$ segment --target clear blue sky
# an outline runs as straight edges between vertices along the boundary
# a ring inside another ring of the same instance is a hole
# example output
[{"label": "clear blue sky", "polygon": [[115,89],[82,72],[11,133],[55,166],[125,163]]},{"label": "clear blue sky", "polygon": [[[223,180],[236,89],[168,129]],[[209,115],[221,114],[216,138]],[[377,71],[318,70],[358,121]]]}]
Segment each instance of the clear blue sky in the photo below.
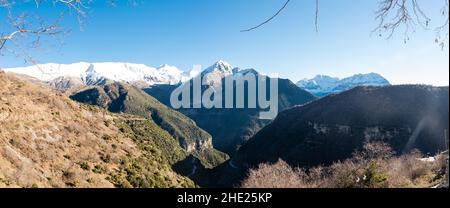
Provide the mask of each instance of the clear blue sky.
[{"label": "clear blue sky", "polygon": [[[123,3],[115,7],[108,6],[104,1],[97,1],[89,6],[91,11],[81,31],[75,17],[66,18],[62,24],[67,28],[71,28],[72,32],[61,40],[65,43],[59,47],[50,47],[56,44],[51,42],[42,49],[29,51],[31,56],[40,63],[70,63],[82,61],[93,62],[115,61],[139,63],[156,66],[166,63],[188,71],[195,63],[207,67],[221,58],[234,66],[251,67],[266,73],[279,73],[281,77],[289,78],[295,82],[303,78],[310,78],[317,74],[324,74],[341,77],[357,73],[378,72],[395,84],[416,83],[439,85],[449,85],[449,56],[448,47],[442,50],[434,42],[435,35],[433,31],[418,30],[407,44],[403,44],[403,36],[399,32],[394,38],[387,40],[371,33],[377,24],[374,13],[376,6],[376,0],[321,0],[320,17],[320,32],[316,33],[314,27],[315,0],[293,0],[286,10],[272,22],[253,32],[243,33],[238,31],[259,23],[271,15],[283,4],[285,0],[147,0],[134,7]],[[421,0],[422,7],[435,20],[443,20],[435,17],[442,6],[443,0]],[[22,58],[7,53],[0,57],[0,67],[13,67],[27,65]],[[47,19],[56,16],[55,10],[50,4],[34,11]],[[16,11],[30,8],[32,4],[26,6],[17,6]]]}]

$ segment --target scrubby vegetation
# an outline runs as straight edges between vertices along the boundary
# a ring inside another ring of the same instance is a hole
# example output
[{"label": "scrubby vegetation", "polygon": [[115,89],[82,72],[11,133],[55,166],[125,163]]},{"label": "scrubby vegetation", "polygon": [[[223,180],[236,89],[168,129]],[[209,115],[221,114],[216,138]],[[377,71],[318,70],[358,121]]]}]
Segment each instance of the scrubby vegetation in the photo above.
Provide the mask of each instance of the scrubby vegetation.
[{"label": "scrubby vegetation", "polygon": [[221,164],[228,159],[229,159],[229,156],[228,155],[213,148],[208,148],[196,152],[195,151],[193,155],[197,158],[198,158],[201,163],[201,165],[205,167],[206,168],[211,169]]},{"label": "scrubby vegetation", "polygon": [[[167,132],[160,128],[152,121],[137,117],[126,119],[116,119],[114,122],[115,126],[125,135],[134,141],[142,154],[138,157],[133,158],[128,156],[120,158],[118,170],[110,173],[108,178],[116,187],[127,188],[133,187],[136,188],[147,188],[151,187],[158,188],[181,187],[195,187],[195,184],[187,178],[179,176],[172,171],[171,167],[174,163],[187,157],[187,154]],[[111,158],[107,154],[100,157],[104,162],[110,162]]]},{"label": "scrubby vegetation", "polygon": [[444,180],[447,160],[445,155],[438,155],[431,160],[425,160],[421,158],[425,157],[418,151],[413,151],[407,154],[396,156],[390,147],[384,143],[367,143],[362,150],[354,153],[352,158],[342,161],[338,161],[327,167],[318,166],[310,169],[303,169],[291,167],[289,164],[281,160],[273,164],[262,164],[258,167],[249,171],[248,178],[242,182],[241,187],[248,188],[402,188],[431,187],[440,183]]},{"label": "scrubby vegetation", "polygon": [[186,178],[182,177],[174,177],[174,174],[160,171],[169,169],[169,166],[165,165],[162,157],[159,157],[159,161],[149,160],[149,158],[154,158],[150,155],[146,155],[139,158],[133,159],[125,158],[121,161],[120,170],[117,172],[112,173],[108,179],[117,187],[122,188],[184,188],[195,187],[195,184],[190,180]]},{"label": "scrubby vegetation", "polygon": [[[201,160],[203,165],[208,168],[212,168],[222,163],[228,159],[228,155],[216,150],[212,147],[211,136],[207,132],[196,126],[195,122],[185,116],[181,113],[171,109],[164,105],[154,98],[143,91],[132,86],[122,83],[114,82],[99,86],[89,87],[78,92],[71,96],[72,99],[86,104],[99,106],[112,112],[136,115],[151,121],[152,129],[161,129],[166,131],[166,134],[159,130],[158,134],[164,134],[164,138],[153,138],[154,142],[163,149],[163,154],[174,156],[174,158],[167,158],[173,163],[186,156],[181,154],[179,148],[174,149],[173,142],[167,140],[171,139],[178,143],[177,145],[184,149],[186,153],[193,154]],[[136,123],[131,125],[138,134],[137,137],[147,136],[153,133],[147,133],[148,129],[143,129]],[[110,135],[103,135],[104,140],[112,139]],[[121,126],[119,131],[126,131]],[[139,139],[137,141],[145,143],[146,142]],[[169,151],[176,151],[173,154]]]},{"label": "scrubby vegetation", "polygon": [[158,151],[166,158],[168,163],[173,164],[187,157],[187,154],[178,144],[167,132],[160,128],[152,121],[143,119],[144,120],[116,120],[115,122],[120,131],[135,141],[135,142],[141,150],[146,152],[149,154],[154,154]]},{"label": "scrubby vegetation", "polygon": [[100,187],[195,187],[194,183],[189,179],[180,175],[173,170],[171,161],[181,159],[185,156],[177,154],[176,146],[181,150],[176,140],[152,121],[138,116],[111,113],[99,107],[76,103],[58,92],[48,89],[43,85],[9,73],[0,74],[0,127],[0,146],[0,187],[72,187],[77,188]]}]

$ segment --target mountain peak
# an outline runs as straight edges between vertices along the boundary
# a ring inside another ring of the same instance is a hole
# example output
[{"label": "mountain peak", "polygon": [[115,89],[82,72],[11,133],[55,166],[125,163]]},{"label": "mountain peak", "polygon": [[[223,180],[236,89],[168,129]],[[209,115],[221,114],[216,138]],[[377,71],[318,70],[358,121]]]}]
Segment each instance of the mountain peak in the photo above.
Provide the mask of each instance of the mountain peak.
[{"label": "mountain peak", "polygon": [[204,71],[213,71],[217,70],[223,72],[232,72],[233,67],[229,63],[222,60],[219,60],[206,70]]},{"label": "mountain peak", "polygon": [[205,81],[207,83],[212,86],[217,86],[220,81],[223,78],[230,75],[233,75],[233,67],[228,63],[224,61],[220,60],[219,60],[211,66],[202,71],[200,75]]},{"label": "mountain peak", "polygon": [[173,67],[168,64],[163,64],[159,66],[158,69],[163,68],[164,68]]},{"label": "mountain peak", "polygon": [[214,64],[219,65],[226,65],[230,66],[231,65],[227,62],[223,60],[219,60]]}]

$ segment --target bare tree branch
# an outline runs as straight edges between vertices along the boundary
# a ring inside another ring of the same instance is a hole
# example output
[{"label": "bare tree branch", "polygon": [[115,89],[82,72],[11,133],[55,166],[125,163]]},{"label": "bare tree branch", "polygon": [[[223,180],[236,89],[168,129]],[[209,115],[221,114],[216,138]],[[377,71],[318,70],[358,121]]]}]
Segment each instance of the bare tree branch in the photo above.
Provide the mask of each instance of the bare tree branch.
[{"label": "bare tree branch", "polygon": [[[34,38],[33,45],[37,46],[43,36],[54,36],[58,34],[61,34],[65,31],[58,25],[66,12],[62,11],[60,16],[55,22],[51,24],[47,24],[45,21],[41,20],[39,16],[32,16],[26,13],[23,13],[17,16],[13,14],[13,7],[18,3],[13,1],[7,0],[0,0],[0,9],[6,10],[7,15],[5,24],[8,24],[12,31],[8,33],[8,32],[3,31],[0,37],[0,52],[6,47],[7,43],[11,41],[15,38],[22,37],[26,37],[26,35],[33,36]],[[91,0],[34,0],[33,2],[38,9],[44,2],[51,2],[54,4],[61,4],[65,5],[67,10],[71,10],[75,11],[76,15],[84,17],[86,13],[87,6],[85,4],[91,3]],[[21,3],[25,4],[29,1],[22,1]]]},{"label": "bare tree branch", "polygon": [[[378,9],[376,13],[376,20],[378,20],[379,24],[373,32],[378,32],[379,36],[385,35],[388,39],[392,37],[398,29],[404,28],[403,34],[405,44],[409,39],[409,34],[415,31],[417,24],[425,30],[429,30],[431,20],[421,8],[417,0],[380,0]],[[448,41],[448,21],[449,17],[448,14],[449,0],[444,0],[444,6],[442,10],[442,16],[445,17],[445,23],[435,29],[436,33],[436,43],[440,44],[443,48],[445,46],[445,42]],[[441,36],[442,32],[444,32],[445,36]]]},{"label": "bare tree branch", "polygon": [[414,30],[416,25],[419,24],[423,26],[424,28],[428,27],[430,19],[423,13],[419,5],[416,0],[380,0],[379,3],[379,7],[376,13],[376,19],[380,22],[373,32],[378,32],[381,37],[385,33],[387,33],[387,38],[391,38],[395,32],[399,27],[404,26],[405,30],[404,33],[405,37],[405,41],[409,39],[409,33],[411,29]]},{"label": "bare tree branch", "polygon": [[242,30],[240,31],[243,32],[248,32],[256,29],[268,23],[274,19],[276,17],[286,8],[290,1],[291,0],[286,0],[286,1],[282,7],[272,16],[268,19],[260,24],[254,27],[248,29]]},{"label": "bare tree branch", "polygon": [[315,27],[317,34],[319,30],[319,22],[318,24],[319,19],[318,21],[319,15],[319,0],[316,0],[316,4],[315,19]]},{"label": "bare tree branch", "polygon": [[435,42],[439,44],[443,50],[445,46],[448,45],[449,37],[449,0],[445,0],[445,4],[441,10],[441,15],[446,18],[445,19],[444,23],[435,29],[436,33],[436,37]]},{"label": "bare tree branch", "polygon": [[[425,13],[420,6],[417,0],[378,0],[378,8],[375,13],[376,17],[375,18],[379,23],[377,27],[371,32],[377,32],[380,37],[384,36],[388,39],[392,38],[396,31],[403,27],[404,29],[403,35],[405,44],[409,39],[409,34],[416,31],[416,26],[419,26],[426,30],[430,30],[430,24],[431,20]],[[436,42],[442,47],[444,47],[448,41],[449,37],[449,0],[443,0],[445,3],[441,11],[442,15],[445,19],[445,21],[442,25],[435,28],[436,34]],[[287,7],[290,0],[287,0],[285,3],[275,14],[265,21],[258,25],[249,29],[241,30],[241,32],[246,32],[254,30],[270,22],[276,17]],[[315,0],[316,9],[315,12],[315,29],[317,33],[319,30],[319,7],[320,0]]]},{"label": "bare tree branch", "polygon": [[[24,57],[26,62],[37,63],[28,53],[30,48],[39,48],[42,39],[55,38],[59,40],[60,36],[65,34],[70,31],[60,26],[61,21],[67,13],[68,13],[77,17],[81,28],[83,20],[88,16],[89,4],[94,0],[0,0],[0,13],[6,17],[1,17],[4,21],[0,22],[0,29],[4,31],[0,31],[0,57],[4,51],[17,56],[18,57]],[[18,15],[16,7],[21,4],[34,4],[37,10],[47,4],[46,6],[54,6],[55,9],[60,9],[60,16],[54,22],[50,24],[38,15],[29,15],[30,11],[24,11]],[[126,2],[134,6],[138,5],[140,0],[127,0]],[[106,3],[114,6],[118,0],[107,0]],[[62,7],[55,7],[62,4]]]},{"label": "bare tree branch", "polygon": [[[285,3],[275,14],[265,21],[256,26],[245,30],[241,30],[241,32],[248,32],[256,29],[268,23],[278,16],[288,5],[290,1],[291,0],[287,0]],[[319,18],[319,0],[315,0],[315,4],[316,8],[315,13],[315,29],[317,33],[319,29],[319,22],[318,24]]]}]

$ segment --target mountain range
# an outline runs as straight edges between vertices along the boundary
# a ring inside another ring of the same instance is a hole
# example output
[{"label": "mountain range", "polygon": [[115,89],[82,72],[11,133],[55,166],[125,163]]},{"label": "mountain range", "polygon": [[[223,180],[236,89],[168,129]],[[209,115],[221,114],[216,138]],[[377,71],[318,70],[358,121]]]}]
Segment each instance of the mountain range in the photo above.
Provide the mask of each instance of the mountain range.
[{"label": "mountain range", "polygon": [[[127,102],[128,107],[117,108],[118,102],[114,100],[121,96],[116,93],[117,98],[111,98],[111,92],[104,91],[116,88],[119,82],[136,87],[128,89],[138,90],[142,89],[149,95],[165,105],[170,107],[170,93],[182,83],[190,81],[196,77],[204,78],[205,82],[202,89],[203,91],[210,87],[215,88],[225,77],[234,76],[250,73],[261,75],[256,69],[241,69],[221,60],[200,72],[193,70],[189,72],[183,72],[175,67],[166,65],[156,68],[146,66],[141,64],[119,63],[88,63],[84,62],[66,65],[60,64],[45,64],[22,68],[16,68],[6,69],[6,71],[25,74],[46,82],[51,86],[61,91],[67,91],[72,98],[82,102],[98,105],[117,112],[129,112],[129,105],[134,102]],[[236,150],[261,129],[272,121],[262,120],[257,116],[262,109],[209,109],[202,108],[198,109],[176,109],[191,119],[201,128],[212,135],[212,143],[214,147],[229,154],[234,154]],[[277,78],[279,86],[279,111],[315,100],[315,96],[322,97],[332,93],[338,93],[362,85],[373,85],[378,86],[389,85],[389,82],[376,73],[361,75],[356,75],[342,80],[326,76],[318,76],[310,80],[302,80],[296,85],[289,80]],[[165,127],[177,138],[188,133],[179,128],[180,124],[176,129]],[[138,115],[150,117],[145,109]],[[133,103],[140,108],[147,105]],[[129,95],[129,91],[125,90],[124,94]],[[140,100],[141,95],[133,101]],[[153,118],[160,114],[152,114]],[[116,89],[112,91],[120,91]]]},{"label": "mountain range", "polygon": [[389,81],[380,75],[375,73],[371,73],[367,74],[358,74],[342,79],[337,78],[324,75],[318,75],[311,79],[304,79],[296,83],[301,88],[309,92],[318,97],[322,97],[326,96],[330,94],[334,94],[349,90],[355,87],[360,86],[386,86],[390,85]]},{"label": "mountain range", "polygon": [[237,185],[245,177],[248,170],[264,163],[274,163],[281,158],[293,167],[308,168],[320,165],[328,165],[348,158],[368,142],[380,141],[389,144],[399,156],[417,149],[424,153],[434,154],[445,150],[444,133],[448,128],[449,88],[418,85],[403,85],[393,86],[379,74],[360,74],[343,79],[321,75],[309,80],[303,80],[296,84],[287,79],[267,77],[278,82],[278,116],[273,120],[259,120],[260,108],[249,108],[247,103],[242,109],[200,108],[174,109],[170,107],[170,96],[175,89],[197,78],[204,78],[202,92],[209,88],[225,90],[232,88],[234,97],[239,86],[245,90],[244,97],[248,97],[248,85],[218,86],[227,77],[251,73],[263,77],[256,69],[240,69],[224,61],[219,61],[202,71],[183,72],[173,67],[166,65],[156,68],[136,64],[116,63],[80,63],[68,65],[47,64],[31,67],[0,70],[0,125],[0,142],[5,145],[0,147],[0,187],[124,187],[229,187]]},{"label": "mountain range", "polygon": [[[108,80],[125,82],[141,88],[157,85],[176,85],[187,81],[197,76],[205,77],[207,83],[212,86],[225,76],[253,71],[257,73],[254,69],[244,69],[234,68],[227,62],[220,60],[211,66],[201,71],[194,69],[190,71],[184,72],[175,67],[166,64],[158,67],[151,67],[141,64],[115,62],[91,63],[82,62],[70,64],[56,64],[52,63],[46,64],[40,64],[32,66],[3,69],[6,71],[27,75],[48,83],[59,90],[65,90],[84,85],[90,85],[103,84]],[[304,79],[297,82],[297,86],[311,93],[317,97],[323,97],[327,95],[345,91],[357,86],[385,86],[391,84],[387,80],[380,75],[375,73],[358,74],[342,79],[332,77],[325,75],[318,75],[311,79]]]},{"label": "mountain range", "polygon": [[26,67],[4,69],[6,71],[23,74],[30,76],[49,83],[54,86],[62,90],[64,90],[81,85],[92,85],[104,83],[107,80],[116,81],[120,81],[135,85],[143,86],[147,86],[159,84],[177,84],[188,80],[193,77],[198,75],[198,71],[192,70],[188,72],[184,72],[173,66],[167,65],[163,65],[157,68],[151,67],[141,64],[124,63],[116,62],[94,63],[79,62],[81,63],[65,64],[42,64]]},{"label": "mountain range", "polygon": [[[189,72],[183,72],[174,67],[166,65],[156,68],[146,66],[141,64],[119,63],[87,63],[83,62],[71,64],[45,64],[27,67],[5,69],[5,71],[28,75],[44,82],[56,89],[65,92],[75,100],[85,103],[101,106],[114,112],[124,112],[152,118],[157,121],[156,117],[161,116],[161,113],[154,113],[150,116],[151,109],[156,109],[154,105],[146,105],[150,103],[162,102],[165,106],[170,106],[169,100],[171,92],[181,83],[189,81],[196,77],[201,77],[206,81],[203,90],[209,87],[214,87],[227,76],[235,76],[250,73],[261,75],[254,69],[241,69],[221,60],[200,72],[193,70]],[[195,122],[180,123],[175,129],[173,125],[179,122],[165,122],[161,124],[176,138],[185,143],[185,138],[194,138],[194,136],[203,134],[192,134],[188,137],[179,136],[191,134],[186,130],[186,126],[192,126],[191,131],[197,125],[211,134],[213,146],[224,152],[232,154],[244,143],[260,129],[271,121],[259,119],[259,112],[263,109],[180,109],[178,110]],[[299,88],[289,80],[279,79],[279,111],[289,107],[302,104],[315,99],[312,95]],[[151,96],[159,100],[155,102],[137,102],[148,98],[143,98],[142,93],[132,93],[138,91],[142,89]],[[130,112],[132,106],[141,113]],[[230,123],[225,128],[221,123]],[[168,113],[164,115],[178,115],[173,113]],[[124,100],[125,96],[133,101]],[[121,107],[121,103],[127,103]],[[237,122],[234,118],[240,118]],[[139,95],[134,97],[130,94]],[[194,123],[194,125],[184,125]],[[201,136],[194,139],[203,138]],[[164,125],[170,123],[172,125]]]}]

